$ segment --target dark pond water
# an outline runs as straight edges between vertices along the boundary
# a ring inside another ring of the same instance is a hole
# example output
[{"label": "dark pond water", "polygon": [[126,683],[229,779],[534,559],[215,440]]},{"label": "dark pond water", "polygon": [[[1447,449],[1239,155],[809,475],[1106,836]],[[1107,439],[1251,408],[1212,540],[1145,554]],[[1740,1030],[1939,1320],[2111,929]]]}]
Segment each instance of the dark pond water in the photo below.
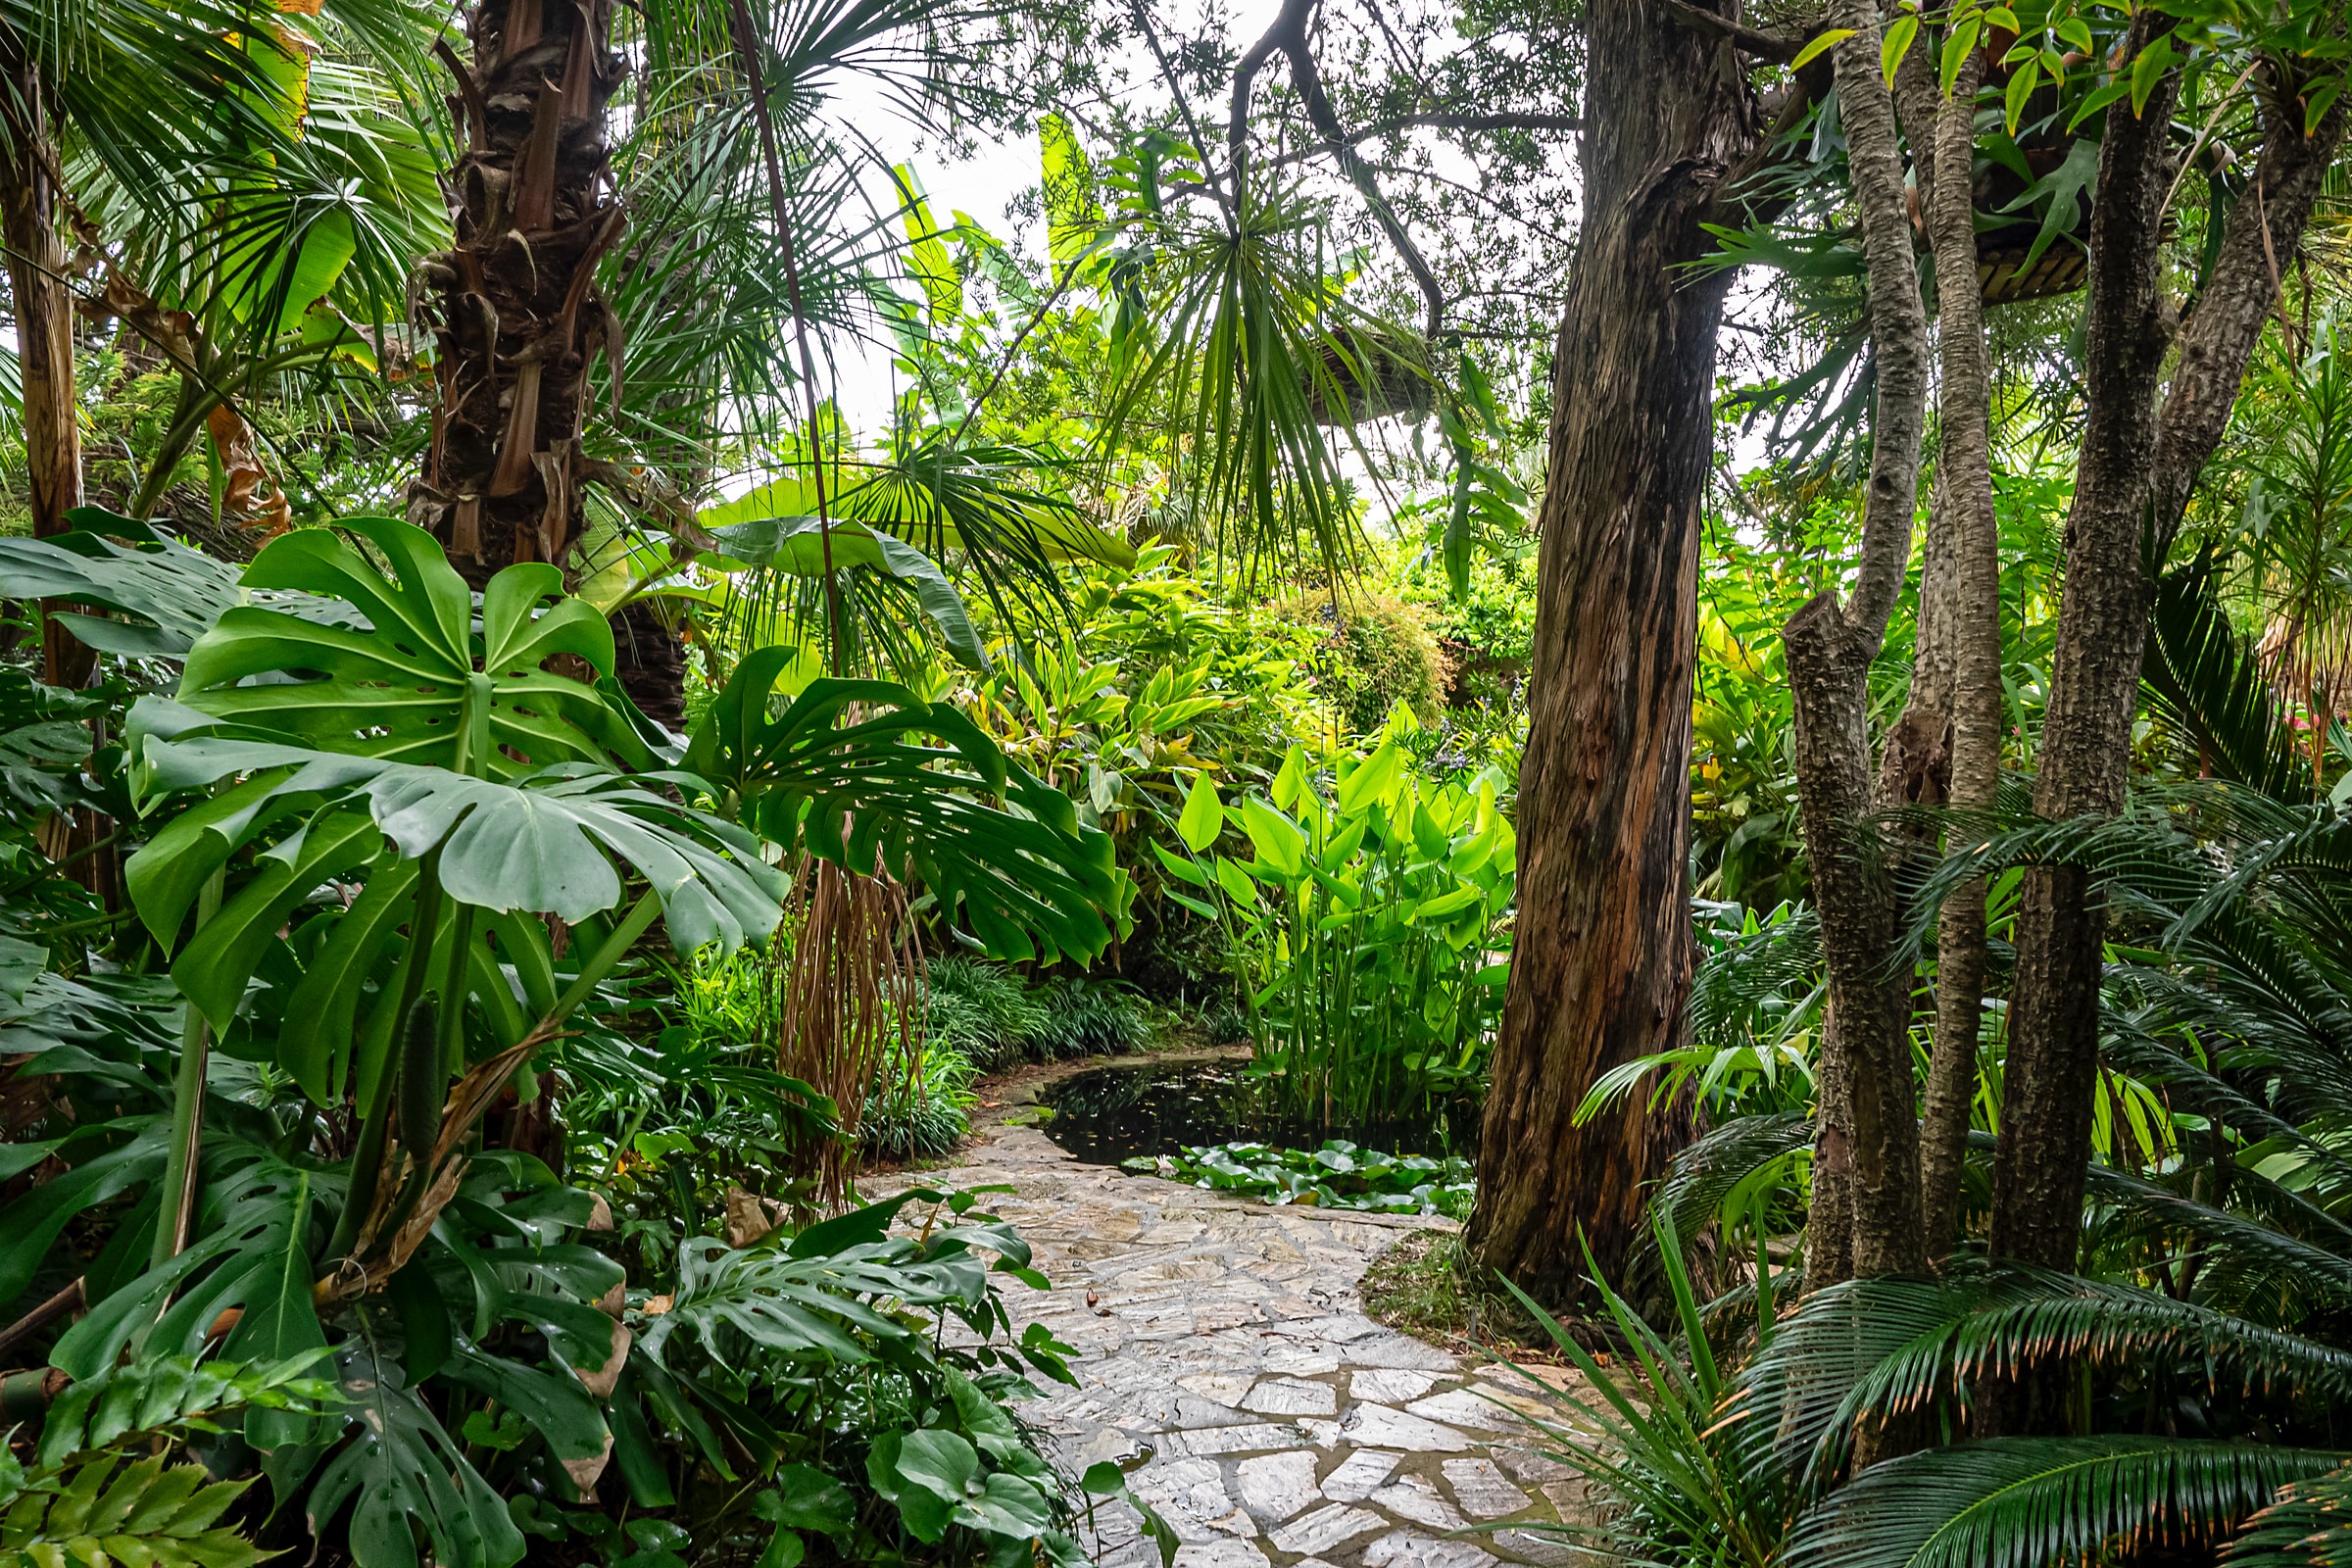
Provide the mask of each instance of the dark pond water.
[{"label": "dark pond water", "polygon": [[1074,1075],[1045,1091],[1039,1099],[1054,1112],[1040,1129],[1058,1146],[1085,1162],[1115,1166],[1127,1158],[1175,1152],[1180,1147],[1217,1144],[1246,1139],[1283,1147],[1313,1150],[1329,1139],[1346,1139],[1363,1148],[1407,1154],[1475,1154],[1479,1110],[1474,1101],[1452,1102],[1418,1119],[1332,1122],[1282,1115],[1272,1107],[1269,1086],[1245,1074],[1246,1062],[1235,1060],[1195,1061],[1157,1065],[1108,1066]]}]

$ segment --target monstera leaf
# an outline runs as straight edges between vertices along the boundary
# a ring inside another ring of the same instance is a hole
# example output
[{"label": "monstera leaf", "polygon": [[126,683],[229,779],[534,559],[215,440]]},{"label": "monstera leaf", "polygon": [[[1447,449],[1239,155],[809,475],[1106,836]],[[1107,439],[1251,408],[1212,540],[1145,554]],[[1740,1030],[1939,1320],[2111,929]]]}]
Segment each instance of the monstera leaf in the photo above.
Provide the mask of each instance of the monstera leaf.
[{"label": "monstera leaf", "polygon": [[66,514],[74,527],[49,539],[0,539],[0,597],[61,599],[119,612],[135,619],[120,620],[70,612],[54,612],[54,617],[89,648],[127,657],[181,659],[227,610],[261,604],[303,619],[335,624],[357,624],[355,610],[337,600],[306,592],[269,592],[240,579],[238,567],[172,540],[154,526],[99,508],[79,508]]},{"label": "monstera leaf", "polygon": [[[764,836],[870,875],[877,866],[928,888],[951,918],[957,911],[991,956],[1022,959],[1102,952],[1132,893],[1106,835],[1081,824],[1068,799],[1005,759],[984,732],[950,705],[924,703],[904,686],[878,681],[816,680],[779,718],[767,717],[767,696],[795,650],[769,647],[746,658],[688,746],[687,767],[730,797],[739,818]],[[945,741],[945,747],[917,744],[917,736]],[[841,722],[854,707],[869,715]]]},{"label": "monstera leaf", "polygon": [[437,850],[439,886],[454,900],[487,911],[549,912],[573,923],[619,904],[624,890],[616,859],[649,882],[679,951],[766,939],[777,917],[784,883],[744,830],[600,768],[570,763],[506,781],[372,757],[342,755],[267,741],[166,699],[146,698],[133,707],[126,732],[139,799],[233,783],[177,818],[125,864],[125,880],[135,907],[161,943],[172,945],[200,887],[241,850],[269,838],[257,874],[237,888],[174,961],[172,976],[217,1024],[225,1024],[281,925],[322,881],[364,867],[377,880]]},{"label": "monstera leaf", "polygon": [[517,564],[496,574],[482,594],[477,624],[471,594],[429,533],[390,518],[355,518],[341,525],[372,544],[391,565],[389,576],[333,531],[308,528],[285,534],[265,549],[243,575],[247,588],[292,591],[350,604],[367,622],[366,629],[328,625],[260,605],[227,609],[187,654],[178,701],[207,714],[324,750],[410,763],[457,767],[508,780],[562,761],[650,767],[655,758],[605,691],[542,666],[568,655],[611,678],[613,639],[605,617],[580,601],[563,598],[561,572],[543,562]]}]

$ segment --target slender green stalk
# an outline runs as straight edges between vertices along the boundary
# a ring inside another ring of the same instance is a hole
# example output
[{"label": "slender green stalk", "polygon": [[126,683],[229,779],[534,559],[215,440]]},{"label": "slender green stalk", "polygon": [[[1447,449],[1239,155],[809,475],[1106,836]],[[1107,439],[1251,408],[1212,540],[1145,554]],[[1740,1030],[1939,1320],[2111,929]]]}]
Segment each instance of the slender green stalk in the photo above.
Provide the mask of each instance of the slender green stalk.
[{"label": "slender green stalk", "polygon": [[[392,1116],[397,1066],[389,1061],[379,1075],[364,1113],[346,1201],[324,1255],[337,1260],[348,1255],[357,1242],[359,1229],[375,1199]],[[394,1014],[397,1028],[405,1024],[421,994],[443,897],[439,874],[441,848],[437,845],[420,863],[410,929],[412,951]]]},{"label": "slender green stalk", "polygon": [[[172,1134],[160,1200],[150,1266],[165,1265],[185,1249],[193,1213],[203,1122],[203,1102],[208,1082],[210,1024],[193,999],[185,999],[179,1052],[174,1080]],[[224,873],[216,869],[199,892],[195,930],[200,933],[218,911],[222,898]]]}]

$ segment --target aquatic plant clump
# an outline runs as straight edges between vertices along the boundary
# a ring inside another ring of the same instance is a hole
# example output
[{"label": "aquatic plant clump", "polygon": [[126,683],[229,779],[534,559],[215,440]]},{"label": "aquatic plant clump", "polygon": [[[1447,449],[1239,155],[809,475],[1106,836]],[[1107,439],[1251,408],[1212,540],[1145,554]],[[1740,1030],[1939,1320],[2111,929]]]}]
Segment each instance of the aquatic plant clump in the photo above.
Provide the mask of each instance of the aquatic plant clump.
[{"label": "aquatic plant clump", "polygon": [[1458,1219],[1468,1215],[1475,1192],[1472,1161],[1462,1156],[1396,1155],[1332,1139],[1313,1151],[1285,1149],[1254,1142],[1184,1147],[1178,1154],[1124,1160],[1123,1168],[1207,1189],[1263,1197],[1268,1202],[1395,1213],[1440,1214]]}]

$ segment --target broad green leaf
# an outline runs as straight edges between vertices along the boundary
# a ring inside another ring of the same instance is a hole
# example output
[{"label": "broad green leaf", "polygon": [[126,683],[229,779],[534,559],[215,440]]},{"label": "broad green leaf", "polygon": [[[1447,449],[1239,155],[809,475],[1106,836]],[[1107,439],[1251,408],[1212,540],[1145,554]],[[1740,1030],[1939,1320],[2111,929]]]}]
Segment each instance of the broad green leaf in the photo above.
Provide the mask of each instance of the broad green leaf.
[{"label": "broad green leaf", "polygon": [[1371,757],[1358,763],[1338,782],[1337,803],[1341,813],[1349,816],[1361,815],[1388,794],[1398,776],[1401,760],[1394,740],[1384,740]]},{"label": "broad green leaf", "polygon": [[473,640],[471,595],[429,533],[389,518],[354,518],[344,524],[386,556],[398,577],[389,577],[330,529],[298,529],[271,542],[245,571],[244,584],[340,599],[365,616],[368,630],[324,625],[273,609],[232,608],[190,649],[177,697],[183,706],[263,734],[334,752],[452,769],[480,735],[461,734],[469,690],[487,705],[487,745],[466,769],[509,780],[559,762],[650,766],[654,757],[595,688],[541,666],[560,656],[576,657],[610,677],[614,650],[607,619],[582,602],[563,597],[561,571],[543,563],[518,564],[496,574],[481,598],[481,642]]},{"label": "broad green leaf", "polygon": [[1301,875],[1306,845],[1304,835],[1288,817],[1252,797],[1245,797],[1242,807],[1244,826],[1259,859],[1274,866],[1288,878]]},{"label": "broad green leaf", "polygon": [[1179,818],[1178,833],[1187,848],[1197,854],[1205,853],[1223,832],[1225,811],[1217,790],[1204,771],[1197,775]]}]

